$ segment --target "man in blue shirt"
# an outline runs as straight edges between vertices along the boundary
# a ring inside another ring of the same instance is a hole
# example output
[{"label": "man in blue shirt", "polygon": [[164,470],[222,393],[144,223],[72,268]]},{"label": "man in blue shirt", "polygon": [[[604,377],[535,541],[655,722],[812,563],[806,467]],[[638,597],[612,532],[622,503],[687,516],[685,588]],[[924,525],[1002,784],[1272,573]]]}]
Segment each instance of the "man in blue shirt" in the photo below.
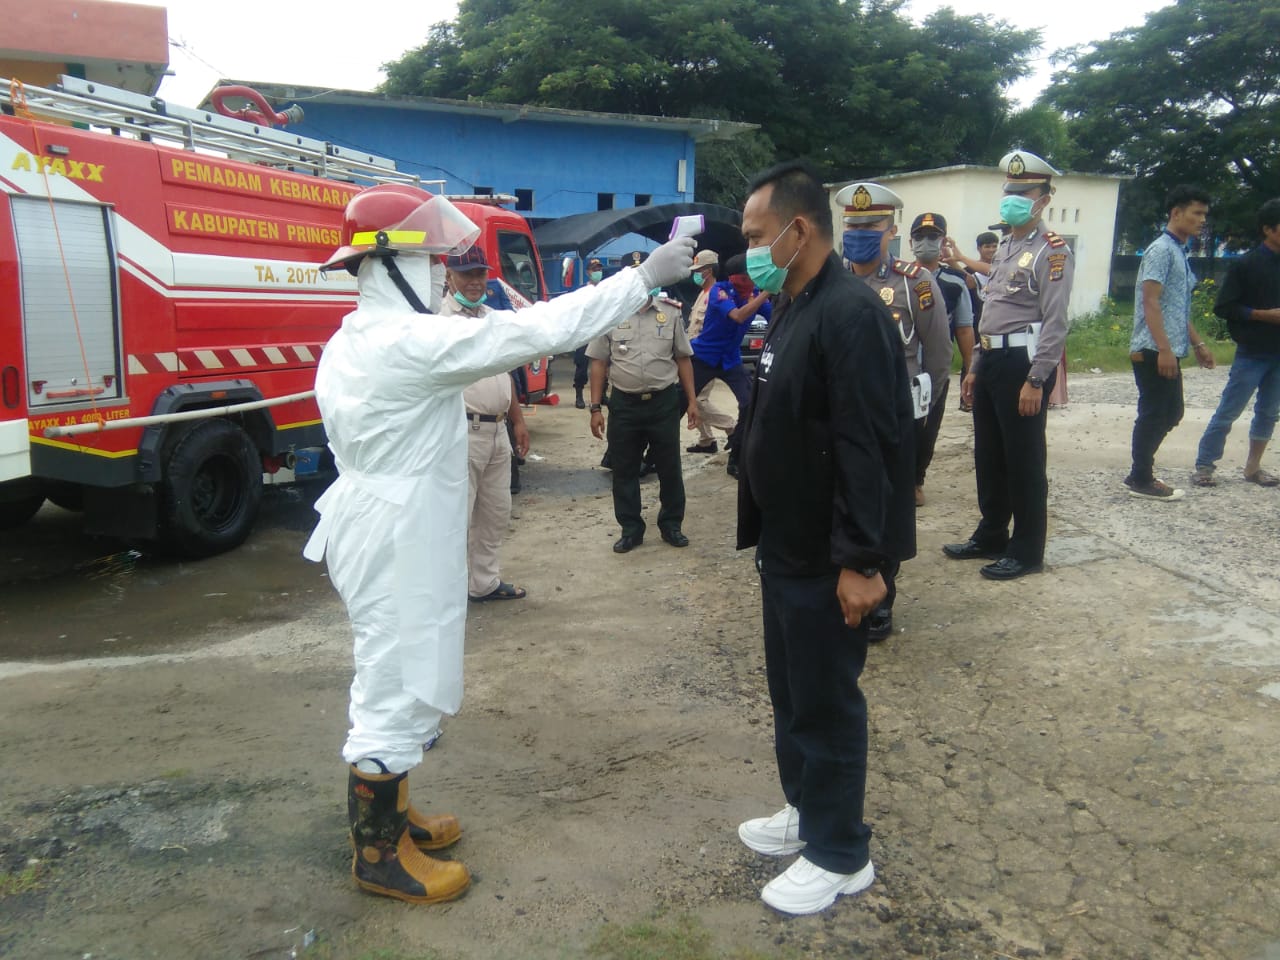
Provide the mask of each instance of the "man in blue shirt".
[{"label": "man in blue shirt", "polygon": [[1200,366],[1212,368],[1214,356],[1190,320],[1192,291],[1197,282],[1186,257],[1186,241],[1200,233],[1209,209],[1209,194],[1195,186],[1178,185],[1167,196],[1168,221],[1165,230],[1143,253],[1135,288],[1134,328],[1130,344],[1130,356],[1138,392],[1138,408],[1132,436],[1132,468],[1124,482],[1133,497],[1172,502],[1184,494],[1154,476],[1154,456],[1166,436],[1182,419],[1184,408],[1180,361],[1193,349]]},{"label": "man in blue shirt", "polygon": [[1261,459],[1275,427],[1280,409],[1280,197],[1263,202],[1258,213],[1258,224],[1264,240],[1257,248],[1232,261],[1214,307],[1215,314],[1226,320],[1237,349],[1220,402],[1200,441],[1193,480],[1197,486],[1215,486],[1214,467],[1223,454],[1227,435],[1255,392],[1257,396],[1249,437],[1249,449],[1244,471],[1244,480],[1266,487],[1280,486],[1280,478],[1261,468]]},{"label": "man in blue shirt", "polygon": [[727,442],[729,453],[726,470],[731,476],[738,477],[739,440],[751,393],[750,380],[742,364],[741,349],[744,327],[758,314],[771,320],[771,306],[767,294],[756,288],[747,273],[744,255],[740,254],[729,259],[725,265],[727,280],[718,282],[711,287],[701,333],[691,341],[694,393],[698,395],[709,382],[718,378],[732,390],[739,405],[738,423]]}]

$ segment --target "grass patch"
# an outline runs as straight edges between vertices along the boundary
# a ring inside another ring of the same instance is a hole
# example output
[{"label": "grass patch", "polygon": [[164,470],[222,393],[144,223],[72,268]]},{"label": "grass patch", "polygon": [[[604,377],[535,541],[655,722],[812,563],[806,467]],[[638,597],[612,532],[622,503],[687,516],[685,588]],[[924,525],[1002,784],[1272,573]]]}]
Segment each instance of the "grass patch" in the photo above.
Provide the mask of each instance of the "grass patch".
[{"label": "grass patch", "polygon": [[[1107,372],[1130,371],[1129,345],[1133,327],[1133,305],[1104,298],[1097,311],[1077,317],[1073,323],[1066,344],[1068,371],[1082,373],[1097,369]],[[1229,365],[1234,357],[1236,345],[1229,338],[1224,323],[1212,313],[1212,303],[1216,292],[1210,280],[1197,286],[1192,305],[1192,322],[1209,344],[1218,365]],[[1181,363],[1184,368],[1196,366],[1195,356],[1189,354]]]},{"label": "grass patch", "polygon": [[33,864],[14,874],[0,874],[0,899],[34,891],[40,887],[44,872],[41,865]]},{"label": "grass patch", "polygon": [[793,951],[763,953],[740,949],[727,951],[715,945],[712,935],[693,917],[685,915],[673,918],[659,917],[625,926],[607,924],[587,949],[586,956],[592,960],[777,960],[797,956]]}]

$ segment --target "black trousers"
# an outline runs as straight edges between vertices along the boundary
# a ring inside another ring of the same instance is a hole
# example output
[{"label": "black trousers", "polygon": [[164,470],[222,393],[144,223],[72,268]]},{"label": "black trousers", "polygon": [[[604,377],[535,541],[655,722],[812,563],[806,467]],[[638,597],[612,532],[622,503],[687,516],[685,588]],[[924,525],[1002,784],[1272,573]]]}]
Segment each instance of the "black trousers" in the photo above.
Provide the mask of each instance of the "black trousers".
[{"label": "black trousers", "polygon": [[[975,464],[978,502],[982,517],[971,538],[988,549],[1004,550],[1006,555],[1028,565],[1042,563],[1047,533],[1046,419],[1047,403],[1042,401],[1039,414],[1027,418],[1018,413],[1018,397],[1031,366],[1024,347],[1020,346],[983,351],[975,382],[974,401]],[[1044,397],[1052,388],[1056,371],[1043,385]],[[1011,519],[1013,523],[1012,537],[1008,531]]]},{"label": "black trousers", "polygon": [[731,451],[737,451],[751,395],[751,380],[744,366],[740,365],[727,370],[720,367],[707,364],[694,355],[691,359],[693,374],[695,396],[699,395],[704,387],[713,380],[718,379],[725,383],[732,391],[738,403],[738,416],[734,430],[727,440],[726,447]]},{"label": "black trousers", "polygon": [[800,838],[807,842],[805,857],[824,869],[844,874],[860,871],[869,861],[870,828],[863,822],[868,740],[866,702],[858,683],[867,655],[866,619],[856,628],[846,627],[836,593],[837,574],[817,577],[784,577],[761,570],[764,638],[768,685],[774,712],[775,748],[782,789],[786,800],[799,810]]},{"label": "black trousers", "polygon": [[949,389],[950,379],[942,381],[941,389],[933,396],[930,409],[926,417],[914,421],[915,425],[916,486],[924,486],[926,471],[932,460],[945,409],[945,402]]},{"label": "black trousers", "polygon": [[660,487],[660,509],[657,520],[659,530],[680,530],[685,512],[685,495],[679,446],[679,433],[682,397],[678,384],[651,393],[649,400],[641,399],[645,394],[631,394],[615,389],[610,393],[607,429],[608,455],[612,473],[612,487],[615,515],[624,536],[642,537],[646,528],[641,512],[640,471],[646,445],[652,462],[656,466]]},{"label": "black trousers", "polygon": [[588,384],[591,359],[586,354],[587,345],[583,344],[574,351],[574,369],[573,386],[576,391],[584,389]]},{"label": "black trousers", "polygon": [[1176,378],[1168,379],[1159,375],[1157,365],[1157,352],[1143,349],[1140,360],[1131,360],[1138,393],[1138,408],[1132,436],[1132,467],[1128,479],[1139,484],[1149,483],[1154,479],[1153,470],[1155,455],[1166,436],[1181,422],[1184,413],[1183,386],[1181,367]]}]

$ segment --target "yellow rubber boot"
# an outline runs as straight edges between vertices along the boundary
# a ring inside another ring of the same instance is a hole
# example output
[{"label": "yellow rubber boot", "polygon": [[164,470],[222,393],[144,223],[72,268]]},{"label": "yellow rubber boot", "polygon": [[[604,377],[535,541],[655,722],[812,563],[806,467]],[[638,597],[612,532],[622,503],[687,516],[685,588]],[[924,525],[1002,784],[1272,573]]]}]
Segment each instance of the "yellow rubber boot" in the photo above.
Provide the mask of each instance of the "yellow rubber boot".
[{"label": "yellow rubber boot", "polygon": [[[435,859],[421,852],[410,833],[407,774],[371,774],[360,771],[354,765],[349,768],[348,812],[354,850],[352,872],[357,885],[368,891],[414,903],[434,903],[452,900],[462,895],[470,884],[470,873],[461,862]],[[422,818],[429,825],[433,818]]]}]

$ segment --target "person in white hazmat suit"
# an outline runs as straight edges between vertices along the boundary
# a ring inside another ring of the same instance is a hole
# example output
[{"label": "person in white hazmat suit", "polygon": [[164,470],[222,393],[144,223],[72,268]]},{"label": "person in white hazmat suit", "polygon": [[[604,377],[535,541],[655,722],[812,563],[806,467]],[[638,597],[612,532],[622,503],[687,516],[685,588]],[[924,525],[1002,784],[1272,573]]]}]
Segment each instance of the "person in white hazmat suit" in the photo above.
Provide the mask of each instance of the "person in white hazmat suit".
[{"label": "person in white hazmat suit", "polygon": [[592,340],[642,308],[651,289],[685,278],[691,269],[694,240],[673,240],[654,252],[642,266],[520,312],[494,311],[480,318],[423,316],[438,312],[443,298],[444,256],[470,248],[480,231],[446,199],[403,184],[368,187],[348,202],[340,247],[321,269],[346,268],[358,277],[358,305],[325,347],[316,375],[317,398],[339,475],[316,505],[321,518],[303,554],[312,561],[326,558],[331,581],[344,600],[353,628],[355,672],[350,694],[350,730],[342,753],[349,766],[348,808],[355,880],[365,890],[420,904],[460,897],[471,881],[466,867],[458,861],[434,859],[422,851],[445,848],[461,835],[458,819],[449,815],[425,816],[409,805],[407,773],[423,760],[423,746],[437,731],[441,716],[458,711],[463,692],[463,645],[467,590],[467,438],[462,389],[481,378]]}]

